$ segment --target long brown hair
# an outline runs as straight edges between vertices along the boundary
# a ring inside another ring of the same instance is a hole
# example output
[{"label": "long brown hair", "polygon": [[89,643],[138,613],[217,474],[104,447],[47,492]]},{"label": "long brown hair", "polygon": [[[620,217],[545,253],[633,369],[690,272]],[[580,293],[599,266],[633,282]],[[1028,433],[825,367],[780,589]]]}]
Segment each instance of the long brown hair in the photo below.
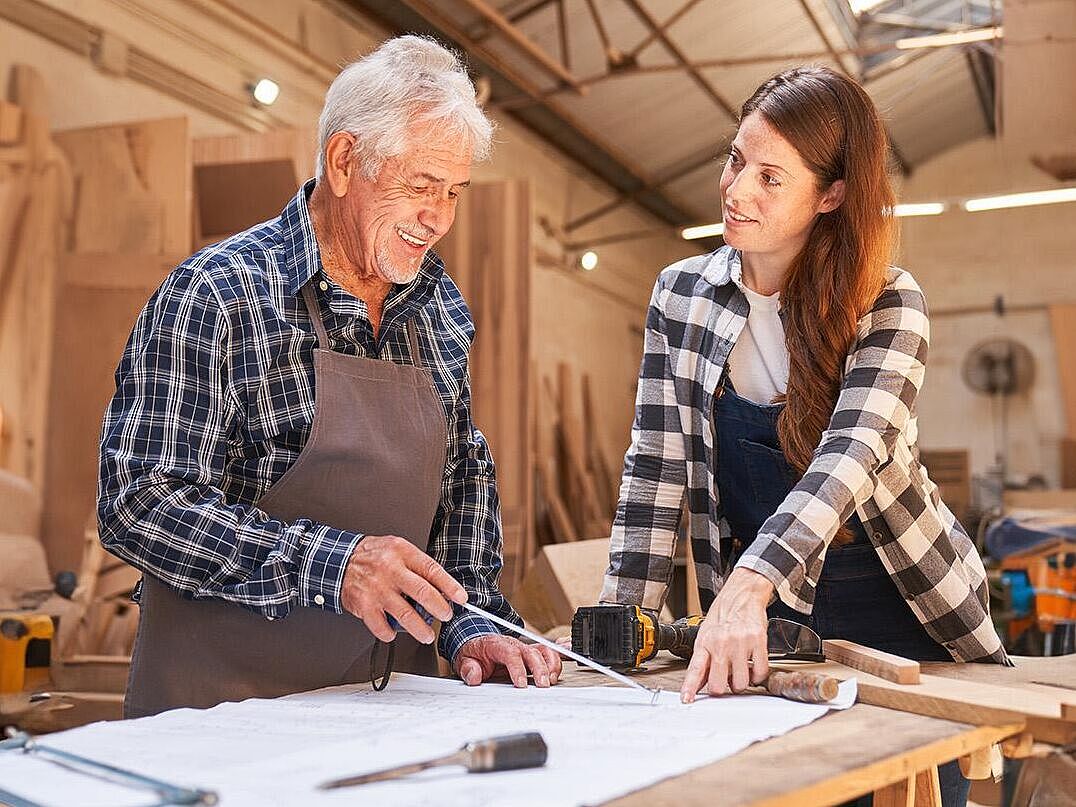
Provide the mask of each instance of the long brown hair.
[{"label": "long brown hair", "polygon": [[[816,176],[819,193],[828,189],[836,180],[845,180],[844,200],[835,210],[817,216],[803,250],[794,261],[781,290],[786,345],[789,353],[789,376],[784,409],[778,420],[778,435],[786,459],[801,474],[806,470],[834,411],[848,351],[856,337],[857,321],[870,309],[883,288],[895,237],[892,209],[896,201],[887,173],[889,143],[873,101],[856,82],[827,67],[802,67],[780,73],[761,85],[741,109],[741,120],[756,112],[792,145]],[[849,533],[843,528],[837,539],[848,539]]]}]

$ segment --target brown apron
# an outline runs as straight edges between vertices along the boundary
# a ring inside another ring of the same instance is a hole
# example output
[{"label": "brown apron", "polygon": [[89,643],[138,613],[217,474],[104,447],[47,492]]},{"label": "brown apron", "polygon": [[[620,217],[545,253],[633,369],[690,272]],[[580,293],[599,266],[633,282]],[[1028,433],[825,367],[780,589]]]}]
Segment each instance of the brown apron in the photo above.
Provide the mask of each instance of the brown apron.
[{"label": "brown apron", "polygon": [[[413,321],[406,324],[413,366],[333,353],[310,282],[301,291],[318,339],[314,354],[316,410],[308,441],[295,462],[256,504],[258,508],[285,523],[303,517],[341,529],[373,535],[399,535],[425,552],[440,496],[446,449],[446,419],[429,370],[422,367]],[[376,639],[353,615],[297,606],[284,618],[272,620],[221,599],[188,599],[146,574],[142,587],[141,614],[125,702],[125,717],[140,717],[179,707],[207,708],[224,701],[271,697],[333,685],[371,680]],[[436,651],[401,632],[394,647],[397,670],[436,676]]]}]

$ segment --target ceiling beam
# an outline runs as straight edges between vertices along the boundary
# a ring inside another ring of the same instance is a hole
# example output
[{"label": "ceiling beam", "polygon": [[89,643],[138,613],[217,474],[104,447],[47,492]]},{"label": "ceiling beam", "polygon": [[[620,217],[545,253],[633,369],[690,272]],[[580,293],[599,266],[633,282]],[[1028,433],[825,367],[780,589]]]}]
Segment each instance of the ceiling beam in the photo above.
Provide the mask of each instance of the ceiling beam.
[{"label": "ceiling beam", "polygon": [[566,233],[570,233],[606,215],[624,204],[634,201],[641,192],[662,188],[704,167],[715,163],[715,156],[725,150],[708,147],[700,152],[682,161],[674,167],[666,171],[650,185],[627,193],[622,193],[612,200],[566,223],[563,228]]},{"label": "ceiling beam", "polygon": [[996,91],[994,67],[992,58],[979,49],[967,49],[965,53],[965,57],[984,119],[989,132],[994,137],[997,133],[997,124],[995,99]]},{"label": "ceiling beam", "polygon": [[704,92],[731,120],[736,121],[738,117],[736,111],[732,106],[702,74],[691,62],[682,50],[669,36],[657,20],[639,0],[623,0],[644,23],[687,72],[691,78]]},{"label": "ceiling beam", "polygon": [[[805,0],[799,0],[801,7],[833,60],[848,77],[856,80],[855,76],[848,70],[835,47],[829,39],[813,11]],[[911,168],[888,129],[888,127],[884,127],[893,157],[903,176],[911,175]]]},{"label": "ceiling beam", "polygon": [[482,0],[459,0],[465,5],[480,15],[500,32],[534,63],[540,66],[561,82],[570,86],[580,94],[584,94],[584,89],[579,85],[575,76],[528,37],[515,25],[500,13],[496,8],[492,7]]},{"label": "ceiling beam", "polygon": [[656,40],[662,34],[663,34],[685,14],[702,0],[686,0],[683,5],[659,26],[651,30],[649,34],[626,55],[627,59],[633,62],[643,50]]},{"label": "ceiling beam", "polygon": [[[543,99],[533,106],[508,112],[511,116],[588,170],[618,193],[639,192],[633,200],[638,207],[661,220],[677,227],[692,223],[695,217],[652,186],[653,179],[573,116],[551,100]],[[489,78],[494,96],[509,97],[521,94],[540,99],[543,91],[517,69],[469,37],[436,0],[348,0],[351,6],[381,22],[390,30],[398,32],[419,32],[434,36],[468,53],[471,69]]]}]

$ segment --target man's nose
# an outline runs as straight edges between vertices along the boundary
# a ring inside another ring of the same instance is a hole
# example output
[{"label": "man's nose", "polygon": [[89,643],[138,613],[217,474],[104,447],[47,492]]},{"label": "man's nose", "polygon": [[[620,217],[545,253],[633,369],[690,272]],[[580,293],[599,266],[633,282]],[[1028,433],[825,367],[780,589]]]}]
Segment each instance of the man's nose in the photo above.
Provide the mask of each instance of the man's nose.
[{"label": "man's nose", "polygon": [[433,231],[435,237],[441,237],[450,228],[454,215],[454,209],[453,200],[446,198],[431,199],[419,212],[418,220],[422,225]]}]

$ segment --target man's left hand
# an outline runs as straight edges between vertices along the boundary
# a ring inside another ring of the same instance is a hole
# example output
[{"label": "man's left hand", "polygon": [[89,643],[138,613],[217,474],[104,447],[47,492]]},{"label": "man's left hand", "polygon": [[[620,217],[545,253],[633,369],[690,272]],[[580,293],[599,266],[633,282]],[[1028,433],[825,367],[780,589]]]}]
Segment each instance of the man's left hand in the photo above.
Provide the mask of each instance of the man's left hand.
[{"label": "man's left hand", "polygon": [[533,676],[536,686],[548,687],[558,681],[562,668],[560,655],[553,650],[537,644],[525,644],[515,638],[503,635],[491,634],[475,638],[465,643],[459,651],[454,662],[455,671],[468,686],[476,686],[489,679],[500,671],[506,671],[514,686],[526,689],[528,672]]}]

